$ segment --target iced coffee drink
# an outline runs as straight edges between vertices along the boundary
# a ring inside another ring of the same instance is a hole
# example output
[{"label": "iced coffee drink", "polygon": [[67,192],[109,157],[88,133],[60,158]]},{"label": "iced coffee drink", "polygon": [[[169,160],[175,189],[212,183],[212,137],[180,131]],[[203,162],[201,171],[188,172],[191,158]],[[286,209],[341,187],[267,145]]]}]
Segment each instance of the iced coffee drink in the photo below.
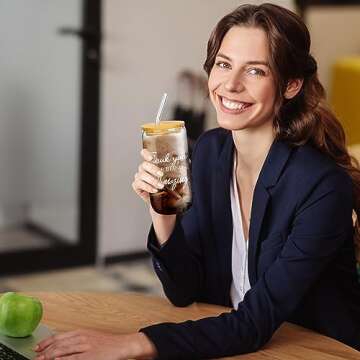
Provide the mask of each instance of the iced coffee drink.
[{"label": "iced coffee drink", "polygon": [[186,131],[183,121],[162,121],[159,124],[151,123],[142,126],[143,140],[143,148],[147,149],[153,155],[152,162],[161,169],[164,175],[159,180],[164,184],[164,188],[153,194],[149,194],[152,207],[155,211],[161,214],[176,214],[184,212],[191,205],[191,198],[190,177],[187,140]]}]

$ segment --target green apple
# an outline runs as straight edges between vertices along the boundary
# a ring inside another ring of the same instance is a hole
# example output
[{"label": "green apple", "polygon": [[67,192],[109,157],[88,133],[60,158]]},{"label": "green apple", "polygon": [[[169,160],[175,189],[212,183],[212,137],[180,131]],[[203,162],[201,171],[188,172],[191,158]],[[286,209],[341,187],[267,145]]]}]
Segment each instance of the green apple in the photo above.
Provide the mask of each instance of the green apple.
[{"label": "green apple", "polygon": [[14,337],[25,337],[31,335],[38,325],[42,317],[43,311],[42,305],[40,301],[33,297],[18,294],[14,292],[8,292],[0,297],[0,333],[7,336]]}]

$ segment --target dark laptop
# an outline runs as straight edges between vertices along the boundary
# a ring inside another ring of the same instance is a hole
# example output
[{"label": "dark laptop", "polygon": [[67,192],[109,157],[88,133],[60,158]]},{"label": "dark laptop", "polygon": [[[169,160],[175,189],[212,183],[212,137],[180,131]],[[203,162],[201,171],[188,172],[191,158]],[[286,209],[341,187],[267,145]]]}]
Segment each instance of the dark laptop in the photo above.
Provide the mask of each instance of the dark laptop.
[{"label": "dark laptop", "polygon": [[0,360],[26,360],[33,359],[36,357],[36,353],[33,350],[37,343],[55,333],[44,325],[40,324],[31,336],[24,338],[14,338],[5,336],[0,334]]}]

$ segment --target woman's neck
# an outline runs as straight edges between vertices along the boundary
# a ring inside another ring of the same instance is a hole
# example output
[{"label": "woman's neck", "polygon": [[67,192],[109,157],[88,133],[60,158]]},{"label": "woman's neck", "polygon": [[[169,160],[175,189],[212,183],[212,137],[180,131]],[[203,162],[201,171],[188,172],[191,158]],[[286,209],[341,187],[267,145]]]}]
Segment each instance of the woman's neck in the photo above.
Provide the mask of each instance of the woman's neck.
[{"label": "woman's neck", "polygon": [[255,184],[263,164],[276,135],[271,123],[271,127],[262,127],[260,131],[253,129],[236,130],[232,132],[233,140],[236,148],[237,164],[237,172],[238,176],[254,183]]}]

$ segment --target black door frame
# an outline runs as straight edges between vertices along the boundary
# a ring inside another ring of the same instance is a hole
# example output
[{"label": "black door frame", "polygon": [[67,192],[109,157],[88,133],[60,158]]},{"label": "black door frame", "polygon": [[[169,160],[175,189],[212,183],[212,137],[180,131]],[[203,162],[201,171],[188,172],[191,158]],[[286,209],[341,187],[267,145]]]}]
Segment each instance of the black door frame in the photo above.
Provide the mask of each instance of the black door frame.
[{"label": "black door frame", "polygon": [[[4,252],[0,253],[0,276],[7,274],[32,272],[95,263],[97,246],[98,204],[99,125],[100,105],[100,77],[101,55],[101,0],[83,0],[82,21],[83,29],[60,29],[59,33],[77,35],[82,43],[81,98],[79,163],[78,200],[79,215],[78,220],[78,234],[76,244],[68,244],[61,241],[55,241],[52,247],[37,249],[25,249],[20,251]],[[47,233],[46,228],[43,232],[55,240],[59,239],[55,234]]]}]

